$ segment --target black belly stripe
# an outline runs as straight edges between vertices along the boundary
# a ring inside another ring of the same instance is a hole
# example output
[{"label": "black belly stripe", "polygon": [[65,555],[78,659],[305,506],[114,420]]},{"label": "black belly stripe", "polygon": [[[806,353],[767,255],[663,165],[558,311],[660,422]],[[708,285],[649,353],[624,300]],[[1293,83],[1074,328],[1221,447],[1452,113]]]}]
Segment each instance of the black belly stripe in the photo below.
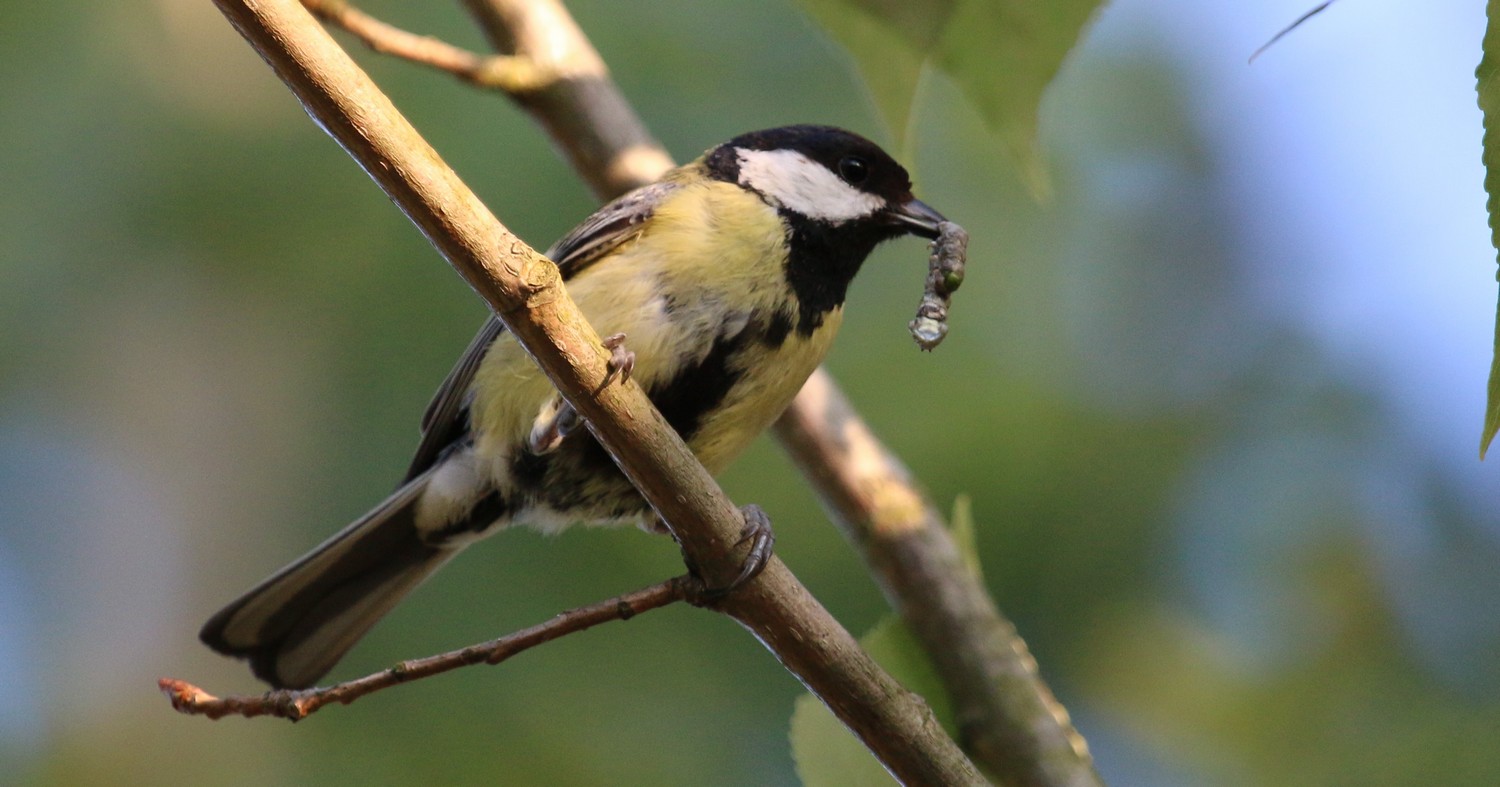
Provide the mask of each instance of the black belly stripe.
[{"label": "black belly stripe", "polygon": [[752,326],[731,337],[719,337],[702,360],[695,364],[683,367],[669,380],[652,388],[647,394],[671,426],[687,441],[691,439],[701,425],[704,416],[720,405],[736,382],[742,377],[743,372],[733,367],[731,361],[741,350],[753,335],[764,335],[765,331]]},{"label": "black belly stripe", "polygon": [[[620,515],[640,510],[645,505],[606,452],[589,431],[580,429],[568,436],[556,450],[539,456],[522,447],[509,464],[513,483],[523,497],[544,500],[559,510],[577,509],[599,515]],[[792,329],[792,318],[788,315],[777,315],[767,320],[752,320],[748,328],[730,337],[719,337],[700,361],[680,369],[672,378],[649,389],[647,394],[669,424],[687,441],[691,441],[709,413],[720,406],[743,374],[734,361],[738,354],[753,343],[781,345]]]},{"label": "black belly stripe", "polygon": [[771,349],[778,348],[784,343],[792,328],[792,316],[786,312],[779,311],[773,314],[759,338],[762,344]]}]

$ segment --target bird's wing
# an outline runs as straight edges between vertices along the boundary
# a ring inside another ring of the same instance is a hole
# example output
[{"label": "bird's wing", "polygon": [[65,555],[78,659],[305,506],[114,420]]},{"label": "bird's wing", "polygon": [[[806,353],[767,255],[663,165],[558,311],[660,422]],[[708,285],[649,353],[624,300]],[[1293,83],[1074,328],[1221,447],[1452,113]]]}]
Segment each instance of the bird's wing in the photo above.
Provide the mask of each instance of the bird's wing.
[{"label": "bird's wing", "polygon": [[547,251],[547,256],[558,264],[564,280],[570,279],[583,269],[637,234],[641,226],[670,194],[681,187],[675,182],[658,182],[634,190],[603,206],[557,242]]},{"label": "bird's wing", "polygon": [[[474,377],[488,349],[504,330],[503,322],[491,314],[437,390],[421,420],[421,439],[403,483],[419,475],[435,464],[445,451],[466,438],[469,427],[468,409],[472,396],[470,389]],[[670,182],[659,182],[632,191],[603,206],[548,250],[547,256],[557,263],[565,281],[637,234],[643,223],[678,185]]]}]

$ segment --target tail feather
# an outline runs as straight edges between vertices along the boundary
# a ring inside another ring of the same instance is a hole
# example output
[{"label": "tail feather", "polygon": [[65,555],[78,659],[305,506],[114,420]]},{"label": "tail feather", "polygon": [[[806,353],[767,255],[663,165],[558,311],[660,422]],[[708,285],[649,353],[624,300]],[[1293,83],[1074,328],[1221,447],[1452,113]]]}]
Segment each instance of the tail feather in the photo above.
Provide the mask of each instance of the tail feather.
[{"label": "tail feather", "polygon": [[382,504],[215,614],[200,631],[200,640],[218,652],[249,660],[254,675],[278,688],[306,688],[323,676],[380,618],[459,550],[428,545],[419,538],[414,519],[416,504],[427,484],[430,472],[407,482]]}]

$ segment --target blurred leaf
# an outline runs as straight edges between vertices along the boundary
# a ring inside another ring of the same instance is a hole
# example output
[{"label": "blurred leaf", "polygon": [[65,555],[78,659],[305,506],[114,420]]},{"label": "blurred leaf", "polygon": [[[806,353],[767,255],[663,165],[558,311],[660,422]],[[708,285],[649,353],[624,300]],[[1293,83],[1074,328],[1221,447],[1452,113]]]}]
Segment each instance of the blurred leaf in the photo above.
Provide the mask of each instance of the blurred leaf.
[{"label": "blurred leaf", "polygon": [[[890,22],[887,16],[867,10],[866,6],[885,5],[876,0],[801,0],[802,8],[848,50],[862,75],[865,88],[878,114],[891,134],[902,159],[910,161],[907,132],[913,105],[927,58],[928,47],[915,45],[907,36],[913,32]],[[923,8],[927,3],[890,3],[894,10]],[[953,0],[935,0],[935,4],[951,5]],[[930,28],[934,16],[922,18]],[[938,31],[930,30],[934,42]]]},{"label": "blurred leaf", "polygon": [[[797,771],[805,787],[860,787],[897,784],[878,761],[816,697],[805,693],[797,699],[791,721],[790,738]],[[861,644],[872,657],[904,686],[925,698],[942,726],[952,735],[955,729],[951,708],[938,677],[915,639],[898,618],[888,617],[860,639]]]},{"label": "blurred leaf", "polygon": [[[1237,634],[1161,606],[1124,603],[1094,632],[1089,647],[1098,655],[1081,689],[1105,715],[1130,719],[1131,729],[1165,760],[1197,772],[1182,784],[1329,785],[1496,784],[1500,765],[1500,747],[1491,746],[1500,718],[1492,681],[1463,686],[1434,679],[1391,607],[1380,561],[1356,533],[1349,532],[1305,547],[1290,563],[1287,589],[1305,598],[1322,619],[1321,629],[1302,655],[1269,670],[1250,668]],[[1464,654],[1469,661],[1494,660],[1492,647],[1482,647]]]},{"label": "blurred leaf", "polygon": [[967,493],[956,496],[951,517],[951,530],[954,541],[965,564],[976,577],[982,579],[982,571],[977,542],[976,529],[972,511],[972,499]]},{"label": "blurred leaf", "polygon": [[1034,192],[1046,193],[1046,178],[1034,143],[1037,114],[1042,94],[1102,0],[1057,0],[1047,3],[1007,0],[799,0],[802,8],[849,50],[864,77],[874,103],[901,149],[909,145],[906,130],[924,66],[929,63],[948,75],[963,92],[991,130],[1000,136]]},{"label": "blurred leaf", "polygon": [[[1500,250],[1500,221],[1496,218],[1500,209],[1500,152],[1500,18],[1500,0],[1491,0],[1487,5],[1488,26],[1483,41],[1483,56],[1476,72],[1479,104],[1484,116],[1484,126],[1482,158],[1486,169],[1485,188],[1488,195],[1487,205],[1493,245]],[[1488,400],[1480,450],[1482,459],[1500,427],[1500,306],[1497,306],[1495,353],[1488,384]]]}]

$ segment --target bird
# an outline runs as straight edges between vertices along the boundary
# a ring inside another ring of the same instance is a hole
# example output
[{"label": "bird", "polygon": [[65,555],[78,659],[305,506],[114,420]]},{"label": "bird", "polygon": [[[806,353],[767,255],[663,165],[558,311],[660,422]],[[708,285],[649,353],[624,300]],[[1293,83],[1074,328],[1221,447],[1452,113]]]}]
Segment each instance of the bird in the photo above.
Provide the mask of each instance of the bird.
[{"label": "bird", "polygon": [[[853,132],[823,125],[793,125],[741,134],[597,210],[546,252],[562,272],[566,288],[590,323],[610,332],[611,372],[635,380],[710,473],[719,473],[780,415],[825,356],[838,329],[848,286],[877,244],[905,235],[936,238],[945,217],[913,196],[908,172],[876,144]],[[313,686],[396,604],[464,548],[511,525],[525,525],[550,534],[577,523],[661,527],[642,498],[499,319],[491,315],[439,387],[420,422],[420,441],[406,474],[393,493],[367,513],[211,616],[199,634],[203,643],[222,654],[248,660],[253,675],[276,688],[297,689]],[[746,507],[747,533],[757,541],[738,582],[748,579],[769,554],[769,522],[757,508]]]}]

